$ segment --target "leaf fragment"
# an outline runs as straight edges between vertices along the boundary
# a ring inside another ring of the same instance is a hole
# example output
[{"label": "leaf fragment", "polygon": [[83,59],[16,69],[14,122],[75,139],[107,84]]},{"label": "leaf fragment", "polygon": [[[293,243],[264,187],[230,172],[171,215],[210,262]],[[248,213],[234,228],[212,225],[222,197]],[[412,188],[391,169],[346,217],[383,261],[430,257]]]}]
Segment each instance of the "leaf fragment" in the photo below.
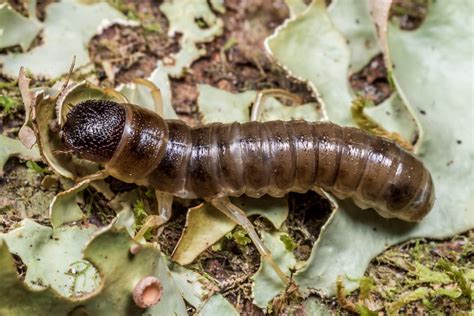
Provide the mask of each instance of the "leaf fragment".
[{"label": "leaf fragment", "polygon": [[31,123],[32,115],[31,111],[36,103],[36,92],[30,89],[30,85],[31,79],[27,77],[25,73],[25,69],[21,66],[20,70],[18,82],[19,89],[21,94],[25,110],[25,120],[19,132],[19,138],[22,142],[27,148],[31,148],[36,142],[36,136],[32,128],[32,121]]},{"label": "leaf fragment", "polygon": [[[376,34],[376,28],[372,21],[370,14],[370,8],[369,4],[370,0],[349,1],[345,0],[336,0],[331,2],[328,11],[332,22],[347,40],[350,51],[350,57],[349,72],[355,73],[362,69],[374,57],[380,52]],[[376,2],[381,2],[386,0],[376,0]]]},{"label": "leaf fragment", "polygon": [[[27,268],[25,278],[26,284],[33,289],[43,289],[50,287],[65,297],[80,296],[94,291],[100,282],[100,277],[94,267],[86,270],[87,262],[82,260],[82,247],[97,229],[94,225],[87,228],[74,227],[56,230],[38,224],[28,219],[21,221],[20,227],[2,236],[10,251],[19,256]],[[82,276],[77,269],[84,269]]]}]

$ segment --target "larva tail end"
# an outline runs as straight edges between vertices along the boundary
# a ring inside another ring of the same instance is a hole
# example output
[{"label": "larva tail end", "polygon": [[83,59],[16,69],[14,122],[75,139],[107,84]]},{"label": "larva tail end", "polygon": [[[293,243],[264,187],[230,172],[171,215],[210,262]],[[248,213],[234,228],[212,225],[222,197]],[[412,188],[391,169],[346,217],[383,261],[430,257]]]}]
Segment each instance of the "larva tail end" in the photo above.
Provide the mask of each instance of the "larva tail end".
[{"label": "larva tail end", "polygon": [[394,217],[410,222],[420,222],[431,210],[434,204],[435,200],[435,193],[434,184],[431,175],[427,172],[428,177],[426,181],[424,181],[424,185],[420,186],[417,191],[414,197],[411,201],[406,207],[399,211],[393,213]]},{"label": "larva tail end", "polygon": [[419,189],[417,194],[409,206],[413,210],[410,212],[406,215],[412,215],[406,220],[413,222],[419,222],[430,212],[433,207],[435,200],[435,190],[433,181],[431,176],[429,173],[428,177],[429,177],[424,186]]}]

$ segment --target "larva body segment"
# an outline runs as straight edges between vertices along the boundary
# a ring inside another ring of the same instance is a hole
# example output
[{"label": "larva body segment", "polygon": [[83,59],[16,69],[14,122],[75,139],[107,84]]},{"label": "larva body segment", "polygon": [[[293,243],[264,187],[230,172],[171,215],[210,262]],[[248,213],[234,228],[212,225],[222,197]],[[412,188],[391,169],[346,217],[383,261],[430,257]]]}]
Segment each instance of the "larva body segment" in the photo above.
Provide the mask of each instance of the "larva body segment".
[{"label": "larva body segment", "polygon": [[[126,114],[124,131],[113,157],[101,157],[102,161],[109,159],[105,165],[110,174],[124,181],[151,186],[158,190],[183,198],[211,198],[221,196],[239,196],[243,194],[256,197],[268,194],[278,197],[290,192],[305,192],[318,187],[328,191],[340,198],[351,198],[362,208],[374,207],[383,217],[395,217],[408,221],[418,221],[431,209],[434,199],[434,189],[430,174],[419,159],[390,140],[371,135],[359,129],[343,127],[330,123],[317,123],[302,121],[280,121],[221,124],[215,123],[193,128],[178,120],[164,120],[154,113],[130,104],[119,104],[108,101],[109,106],[124,107]],[[71,127],[66,127],[62,130],[66,135]],[[74,149],[74,143],[69,140],[68,144]],[[65,138],[74,138],[75,132]],[[98,136],[91,134],[92,141]]]},{"label": "larva body segment", "polygon": [[159,165],[147,176],[147,183],[155,188],[183,198],[210,198],[218,195],[233,196],[247,195],[257,198],[267,193],[278,198],[290,192],[305,192],[319,186],[341,198],[351,198],[362,208],[374,208],[385,217],[397,217],[411,221],[420,219],[430,210],[432,202],[433,190],[431,177],[421,161],[391,141],[371,135],[359,129],[341,127],[331,123],[314,123],[303,121],[281,121],[222,124],[218,123],[192,128],[179,121],[168,121],[169,138],[164,156]]}]

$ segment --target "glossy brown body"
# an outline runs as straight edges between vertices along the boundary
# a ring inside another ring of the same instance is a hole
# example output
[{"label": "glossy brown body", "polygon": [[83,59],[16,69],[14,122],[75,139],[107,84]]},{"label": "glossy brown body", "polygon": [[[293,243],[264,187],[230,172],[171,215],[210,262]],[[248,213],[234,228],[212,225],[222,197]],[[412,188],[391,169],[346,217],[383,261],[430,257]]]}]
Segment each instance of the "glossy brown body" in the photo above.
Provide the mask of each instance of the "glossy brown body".
[{"label": "glossy brown body", "polygon": [[434,199],[434,189],[430,174],[419,159],[390,140],[371,135],[359,129],[343,127],[330,123],[317,123],[302,121],[280,121],[221,124],[215,123],[193,128],[178,120],[165,120],[153,113],[129,104],[122,104],[127,113],[125,127],[122,139],[112,159],[105,165],[110,174],[124,181],[147,185],[182,198],[209,198],[217,196],[239,196],[245,194],[256,198],[265,194],[278,197],[290,192],[305,192],[319,187],[341,198],[351,198],[362,208],[375,208],[383,217],[395,217],[409,221],[418,221],[431,209]]}]

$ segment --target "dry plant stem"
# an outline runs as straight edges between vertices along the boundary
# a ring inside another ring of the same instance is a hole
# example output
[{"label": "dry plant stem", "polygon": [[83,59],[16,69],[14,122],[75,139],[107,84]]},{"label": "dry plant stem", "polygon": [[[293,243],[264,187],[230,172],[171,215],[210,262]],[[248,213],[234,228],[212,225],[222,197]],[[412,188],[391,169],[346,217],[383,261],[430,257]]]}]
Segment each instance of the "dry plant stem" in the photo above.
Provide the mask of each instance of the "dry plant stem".
[{"label": "dry plant stem", "polygon": [[278,275],[285,285],[288,285],[290,282],[289,278],[283,272],[274,260],[270,251],[265,246],[256,232],[252,224],[248,219],[243,211],[235,205],[231,203],[228,197],[217,197],[219,198],[214,198],[208,201],[216,208],[227,216],[236,223],[242,226],[246,231],[259,252],[263,259],[268,263],[269,263],[274,270]]},{"label": "dry plant stem", "polygon": [[[150,215],[146,218],[145,222],[139,232],[135,235],[134,239],[139,242],[144,236],[147,231],[151,228],[160,227],[166,223],[169,219],[171,217],[172,211],[173,196],[171,194],[156,190],[155,191],[155,195],[157,203],[157,211],[158,215]],[[161,231],[156,234],[159,235]]]},{"label": "dry plant stem", "polygon": [[285,90],[279,89],[265,89],[258,92],[255,99],[251,112],[251,116],[250,121],[258,121],[263,113],[265,102],[268,97],[278,97],[287,99],[293,101],[295,104],[300,105],[302,104],[302,100],[300,97]]},{"label": "dry plant stem", "polygon": [[155,111],[161,116],[163,117],[164,113],[163,102],[161,92],[159,88],[153,83],[148,80],[140,78],[135,78],[133,81],[134,83],[142,85],[150,89],[154,102],[155,107]]}]

